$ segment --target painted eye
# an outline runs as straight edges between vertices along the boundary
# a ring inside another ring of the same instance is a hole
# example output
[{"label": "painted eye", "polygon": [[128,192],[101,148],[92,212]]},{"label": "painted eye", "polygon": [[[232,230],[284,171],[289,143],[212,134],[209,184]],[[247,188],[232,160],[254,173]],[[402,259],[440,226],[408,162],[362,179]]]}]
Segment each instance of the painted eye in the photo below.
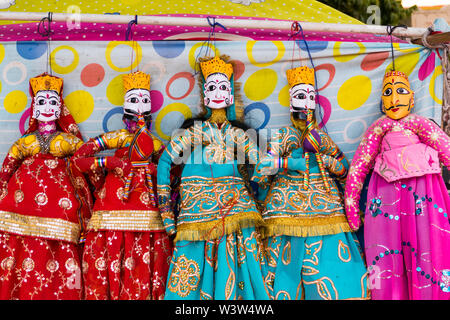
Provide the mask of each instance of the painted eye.
[{"label": "painted eye", "polygon": [[50,105],[55,105],[58,103],[54,100],[52,100],[48,103],[50,103]]},{"label": "painted eye", "polygon": [[387,88],[383,93],[384,96],[388,96],[392,94],[392,89],[391,88]]},{"label": "painted eye", "polygon": [[129,99],[129,102],[134,103],[138,103],[138,99],[134,97],[133,97]]},{"label": "painted eye", "polygon": [[219,89],[224,91],[227,90],[227,86],[225,85],[220,85]]},{"label": "painted eye", "polygon": [[215,85],[212,85],[208,86],[207,90],[209,91],[213,91],[217,88],[216,87]]},{"label": "painted eye", "polygon": [[310,98],[311,101],[314,101],[315,100],[315,96],[311,95]]},{"label": "painted eye", "polygon": [[39,99],[37,102],[38,105],[45,105],[45,100],[43,99]]},{"label": "painted eye", "polygon": [[407,89],[403,88],[398,88],[397,91],[398,94],[408,94],[409,92]]},{"label": "painted eye", "polygon": [[294,98],[299,99],[301,99],[302,100],[307,98],[305,94],[303,93],[301,93],[295,96],[294,97]]},{"label": "painted eye", "polygon": [[150,99],[146,98],[145,98],[141,101],[144,103],[149,103],[150,101]]}]

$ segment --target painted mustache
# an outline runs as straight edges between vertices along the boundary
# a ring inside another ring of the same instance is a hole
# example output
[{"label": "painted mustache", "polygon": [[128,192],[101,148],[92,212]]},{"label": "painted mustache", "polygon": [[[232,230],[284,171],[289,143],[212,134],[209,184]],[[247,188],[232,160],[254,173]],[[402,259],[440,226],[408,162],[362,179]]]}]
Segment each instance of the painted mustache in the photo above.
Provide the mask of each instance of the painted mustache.
[{"label": "painted mustache", "polygon": [[146,123],[150,122],[152,119],[151,111],[142,112],[141,114],[138,113],[133,110],[129,109],[124,109],[124,111],[123,118],[126,119],[130,120],[135,121],[137,122],[139,118],[139,115],[142,115]]},{"label": "painted mustache", "polygon": [[296,107],[295,106],[291,106],[291,107],[294,111],[295,112],[307,113],[307,110],[309,109]]},{"label": "painted mustache", "polygon": [[385,109],[387,111],[391,110],[392,109],[403,107],[409,107],[409,104],[397,104],[399,105],[394,105],[390,107]]}]

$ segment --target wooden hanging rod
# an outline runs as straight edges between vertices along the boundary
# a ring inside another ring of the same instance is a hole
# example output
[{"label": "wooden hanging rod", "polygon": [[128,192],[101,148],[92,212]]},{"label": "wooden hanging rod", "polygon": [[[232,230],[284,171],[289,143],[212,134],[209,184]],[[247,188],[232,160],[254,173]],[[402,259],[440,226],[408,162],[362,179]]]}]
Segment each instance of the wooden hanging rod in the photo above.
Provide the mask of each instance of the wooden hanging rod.
[{"label": "wooden hanging rod", "polygon": [[[387,35],[386,26],[374,25],[354,24],[319,23],[307,22],[301,22],[302,29],[306,31],[351,33]],[[265,20],[253,20],[241,18],[226,19],[217,17],[216,21],[228,28],[267,29],[283,30],[290,31],[293,21]],[[138,25],[192,26],[209,28],[209,24],[206,18],[186,17],[177,17],[144,15],[138,17]],[[135,15],[99,14],[78,14],[79,22],[92,23],[103,23],[126,24],[135,19]],[[0,20],[15,21],[39,21],[43,18],[47,17],[49,13],[0,11]],[[426,32],[426,28],[400,28],[394,30],[393,35],[398,37],[409,38],[419,38]],[[52,21],[63,22],[73,22],[76,14],[68,13],[52,13]]]}]

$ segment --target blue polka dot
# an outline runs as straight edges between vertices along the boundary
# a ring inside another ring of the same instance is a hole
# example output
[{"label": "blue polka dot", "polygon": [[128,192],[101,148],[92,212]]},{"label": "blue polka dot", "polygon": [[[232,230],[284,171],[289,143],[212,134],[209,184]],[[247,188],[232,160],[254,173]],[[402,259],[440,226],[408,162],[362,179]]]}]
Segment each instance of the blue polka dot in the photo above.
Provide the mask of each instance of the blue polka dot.
[{"label": "blue polka dot", "polygon": [[36,41],[17,41],[16,46],[17,51],[21,57],[25,59],[32,60],[36,59],[42,56],[47,50],[47,44],[46,42]]},{"label": "blue polka dot", "polygon": [[112,109],[105,115],[105,116],[103,119],[103,130],[106,132],[113,131],[108,129],[108,121],[113,115],[118,114],[123,114],[123,107],[117,107]]},{"label": "blue polka dot", "polygon": [[[327,48],[328,46],[328,41],[309,41],[308,44],[309,51],[312,53],[321,51]],[[302,50],[307,50],[305,43],[303,40],[297,40],[296,43],[300,48]]]},{"label": "blue polka dot", "polygon": [[417,266],[416,271],[420,272],[422,270],[420,269],[422,268],[418,267]]},{"label": "blue polka dot", "polygon": [[[257,128],[255,129],[258,130],[262,129],[266,126],[270,119],[270,111],[266,104],[260,102],[256,102],[249,105],[245,108],[244,113],[246,115],[251,111],[255,109],[257,109],[261,110],[264,114],[264,120],[262,124]],[[259,119],[260,119],[260,117],[256,118]]]},{"label": "blue polka dot", "polygon": [[174,58],[178,56],[184,51],[185,47],[185,43],[184,41],[180,41],[176,40],[178,41],[153,41],[152,43],[153,47],[157,53],[161,56],[165,58]]}]

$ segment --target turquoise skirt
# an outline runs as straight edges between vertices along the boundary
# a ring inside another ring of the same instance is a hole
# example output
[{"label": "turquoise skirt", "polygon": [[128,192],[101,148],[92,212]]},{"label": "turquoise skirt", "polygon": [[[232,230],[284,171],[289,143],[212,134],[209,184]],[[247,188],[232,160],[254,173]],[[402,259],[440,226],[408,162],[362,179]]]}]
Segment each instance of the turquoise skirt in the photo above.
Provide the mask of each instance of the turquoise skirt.
[{"label": "turquoise skirt", "polygon": [[184,240],[176,242],[170,267],[165,296],[166,300],[186,299],[191,300],[233,300],[237,299],[250,300],[268,300],[271,295],[268,277],[268,268],[259,232],[253,227],[249,227],[224,236],[218,239],[202,241],[190,241]]},{"label": "turquoise skirt", "polygon": [[349,231],[336,234],[310,237],[280,236],[269,237],[267,247],[267,257],[274,299],[282,299],[295,300],[299,299],[312,300],[364,299],[368,299],[367,282],[367,274],[359,243],[355,235]]}]

